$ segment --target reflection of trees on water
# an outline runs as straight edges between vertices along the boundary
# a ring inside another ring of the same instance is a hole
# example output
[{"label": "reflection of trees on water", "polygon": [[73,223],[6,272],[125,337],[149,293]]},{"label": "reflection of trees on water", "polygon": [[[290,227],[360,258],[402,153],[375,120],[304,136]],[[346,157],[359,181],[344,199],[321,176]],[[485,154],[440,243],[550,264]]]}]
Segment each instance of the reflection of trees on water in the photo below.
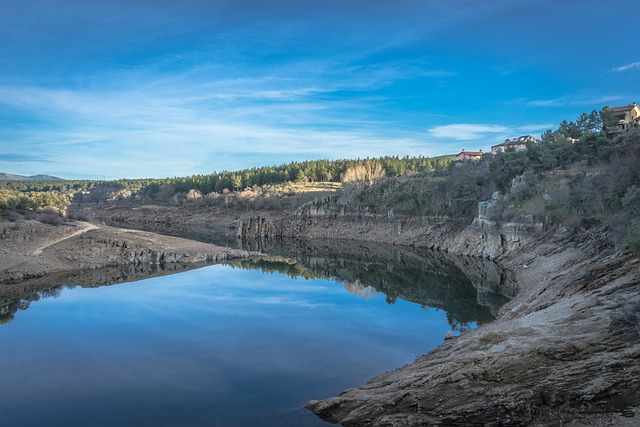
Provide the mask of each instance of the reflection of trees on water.
[{"label": "reflection of trees on water", "polygon": [[[428,307],[444,310],[452,329],[462,331],[474,323],[484,323],[494,319],[498,309],[515,294],[516,288],[509,275],[494,263],[489,261],[397,246],[344,241],[322,242],[283,241],[268,258],[236,261],[229,264],[236,267],[260,270],[265,273],[282,273],[294,278],[334,280],[347,291],[366,300],[384,296],[387,303],[393,304],[398,298]],[[78,286],[95,287],[135,281],[146,278],[176,273],[198,267],[197,265],[168,264],[164,265],[141,265],[130,268],[111,268],[95,270],[83,270],[65,274],[52,275],[0,287],[0,323],[9,323],[18,311],[27,309],[32,302],[45,298],[58,296],[65,288]]]},{"label": "reflection of trees on water", "polygon": [[376,296],[380,294],[380,292],[376,291],[375,288],[361,284],[360,282],[354,282],[338,281],[343,288],[352,294],[364,299],[364,300],[368,301],[372,299]]},{"label": "reflection of trees on water", "polygon": [[6,324],[13,320],[17,312],[27,310],[32,303],[44,298],[55,298],[61,295],[63,290],[73,288],[77,286],[86,287],[99,287],[135,281],[149,278],[177,273],[198,267],[198,264],[170,264],[164,265],[142,264],[137,266],[123,267],[114,267],[92,270],[80,270],[72,272],[53,274],[13,284],[9,284],[0,286],[0,324]]},{"label": "reflection of trees on water", "polygon": [[320,279],[331,280],[337,283],[344,289],[350,293],[368,301],[380,294],[376,289],[362,283],[357,279],[354,281],[346,281],[334,276],[322,274],[306,267],[291,258],[277,256],[264,259],[248,259],[230,262],[226,263],[233,268],[240,268],[248,270],[259,270],[265,274],[283,274],[295,279],[302,278],[306,280],[311,280]]},{"label": "reflection of trees on water", "polygon": [[373,298],[378,294],[384,294],[387,303],[392,304],[399,298],[428,307],[444,310],[453,329],[461,331],[469,328],[472,323],[485,323],[494,319],[500,307],[515,295],[516,287],[509,278],[509,274],[491,261],[464,257],[458,257],[432,251],[404,247],[357,242],[326,242],[286,241],[280,246],[273,249],[274,256],[265,260],[243,260],[230,263],[237,267],[260,270],[266,273],[280,272],[295,277],[331,279],[337,281],[346,290],[365,299]]},{"label": "reflection of trees on water", "polygon": [[16,312],[27,310],[32,302],[38,301],[43,298],[57,298],[66,287],[66,286],[61,285],[39,291],[32,294],[26,295],[23,298],[9,302],[0,306],[0,324],[6,324],[13,320]]}]

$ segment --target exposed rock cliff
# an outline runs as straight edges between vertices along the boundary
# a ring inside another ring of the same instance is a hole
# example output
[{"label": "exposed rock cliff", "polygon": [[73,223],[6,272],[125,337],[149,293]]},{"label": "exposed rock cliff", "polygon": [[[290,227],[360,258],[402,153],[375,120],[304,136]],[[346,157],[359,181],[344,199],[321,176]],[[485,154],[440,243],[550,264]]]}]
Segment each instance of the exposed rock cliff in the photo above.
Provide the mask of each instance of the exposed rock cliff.
[{"label": "exposed rock cliff", "polygon": [[331,196],[320,200],[306,204],[287,217],[283,218],[272,218],[261,216],[242,218],[237,221],[236,233],[238,238],[248,241],[253,240],[266,243],[282,237],[290,237],[312,239],[347,239],[398,244],[429,248],[461,255],[482,257],[492,259],[498,258],[506,252],[515,250],[541,236],[542,228],[541,224],[499,223],[487,220],[484,211],[480,208],[480,214],[470,223],[445,217],[416,217],[393,215],[376,215],[347,208],[346,203],[340,196]]},{"label": "exposed rock cliff", "polygon": [[407,367],[382,375],[364,386],[323,401],[310,402],[308,407],[325,419],[348,426],[421,426],[432,425],[485,426],[556,425],[560,426],[605,425],[612,420],[618,425],[637,426],[636,409],[640,403],[640,342],[636,325],[627,320],[640,314],[640,262],[637,257],[619,254],[607,241],[605,233],[577,229],[573,231],[563,229],[545,230],[536,223],[516,224],[490,222],[481,203],[478,217],[468,223],[440,217],[409,217],[397,215],[374,215],[364,210],[348,209],[343,200],[333,197],[310,203],[289,215],[266,212],[220,213],[219,219],[242,240],[265,246],[282,237],[299,237],[317,240],[354,240],[407,245],[494,259],[515,273],[519,294],[501,310],[496,321],[452,339]]},{"label": "exposed rock cliff", "polygon": [[598,235],[584,236],[560,231],[521,249],[518,256],[502,262],[516,271],[521,290],[517,297],[504,307],[498,320],[450,340],[410,365],[375,378],[363,387],[346,391],[341,396],[309,403],[308,407],[326,420],[349,426],[415,426],[436,425],[459,426],[582,425],[601,425],[593,420],[594,413],[613,413],[619,424],[635,414],[634,409],[640,401],[640,340],[635,325],[627,322],[625,312],[639,308],[640,259],[619,256]]},{"label": "exposed rock cliff", "polygon": [[444,217],[419,217],[395,215],[377,215],[349,206],[347,198],[341,195],[322,198],[304,205],[292,212],[266,211],[239,211],[231,209],[213,209],[202,207],[120,206],[116,205],[95,209],[92,213],[93,218],[113,226],[136,229],[212,242],[232,242],[237,239],[253,250],[268,248],[281,238],[352,240],[400,244],[432,249],[463,255],[495,259],[507,252],[516,250],[540,236],[542,229],[541,224],[529,223],[497,223],[486,218],[481,205],[479,215],[472,222]]}]

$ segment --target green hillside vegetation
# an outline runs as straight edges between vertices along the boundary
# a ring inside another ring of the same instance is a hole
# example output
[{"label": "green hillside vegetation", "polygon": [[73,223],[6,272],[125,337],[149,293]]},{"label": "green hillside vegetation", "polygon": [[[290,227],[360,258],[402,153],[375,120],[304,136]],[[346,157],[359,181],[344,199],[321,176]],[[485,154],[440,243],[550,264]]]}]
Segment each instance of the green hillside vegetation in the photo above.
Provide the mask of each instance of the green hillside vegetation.
[{"label": "green hillside vegetation", "polygon": [[487,219],[502,222],[521,222],[542,223],[546,227],[558,225],[576,227],[602,223],[609,227],[611,241],[640,252],[640,130],[635,129],[609,140],[604,130],[613,124],[611,110],[606,107],[601,110],[583,114],[574,121],[563,121],[557,129],[544,132],[539,143],[528,143],[526,151],[508,151],[494,155],[486,153],[480,161],[454,162],[453,156],[435,157],[385,157],[361,160],[319,160],[178,178],[152,179],[123,179],[115,181],[0,181],[0,215],[46,209],[64,210],[73,196],[82,201],[103,202],[119,192],[122,197],[136,196],[137,200],[176,204],[196,200],[201,204],[231,208],[287,210],[337,191],[347,191],[353,208],[386,215],[404,214],[409,215],[444,216],[470,221],[478,214],[478,202],[492,200],[485,212]]},{"label": "green hillside vegetation", "polygon": [[63,209],[70,204],[67,198],[61,195],[49,192],[39,192],[23,193],[18,191],[6,190],[0,190],[0,212],[6,212],[11,210],[24,211],[32,211],[45,208]]},{"label": "green hillside vegetation", "polygon": [[[434,170],[445,167],[453,161],[453,155],[433,158],[388,156],[372,160],[322,160],[290,163],[282,165],[183,177],[156,179],[122,179],[113,181],[97,180],[52,180],[48,181],[26,180],[16,180],[0,181],[0,189],[3,193],[3,201],[0,207],[0,216],[5,216],[12,212],[20,214],[47,209],[52,209],[61,212],[70,204],[70,200],[96,203],[135,195],[137,200],[144,200],[156,203],[181,203],[185,201],[193,201],[210,206],[249,209],[270,209],[281,210],[292,209],[317,197],[323,197],[342,188],[341,179],[349,171],[356,171],[363,165],[374,164],[383,168],[382,175],[393,177],[417,172]],[[44,198],[43,194],[50,195]]]},{"label": "green hillside vegetation", "polygon": [[478,202],[497,199],[488,206],[487,219],[503,222],[539,222],[547,226],[560,225],[576,227],[592,224],[604,224],[609,226],[611,240],[620,245],[624,243],[633,250],[640,250],[640,129],[635,129],[608,140],[602,128],[606,126],[608,109],[604,108],[601,112],[584,113],[574,122],[563,121],[557,130],[544,132],[541,143],[528,143],[526,151],[507,151],[494,156],[488,153],[479,161],[455,162],[446,169],[386,179],[360,189],[354,197],[354,204],[374,213],[391,215],[395,214],[445,216],[471,220],[477,213]]},{"label": "green hillside vegetation", "polygon": [[[0,181],[0,188],[25,192],[42,191],[54,191],[67,194],[73,192],[89,191],[98,188],[104,188],[112,190],[133,190],[148,198],[164,197],[168,194],[183,193],[195,190],[202,194],[227,191],[237,191],[252,187],[290,182],[339,182],[346,171],[364,161],[361,160],[315,160],[317,161],[294,162],[284,165],[255,168],[233,171],[215,172],[211,174],[159,179],[123,179],[112,181],[82,180],[48,181]],[[388,156],[375,159],[384,169],[386,176],[399,176],[411,173],[433,170],[447,166],[453,161],[453,156],[429,157],[408,157]]]},{"label": "green hillside vegetation", "polygon": [[10,220],[15,221],[22,218],[22,214],[32,215],[39,212],[38,218],[43,222],[54,224],[58,224],[62,222],[61,214],[66,214],[66,209],[70,203],[66,196],[50,192],[33,192],[25,193],[14,190],[8,190],[0,189],[0,217],[5,216]]}]

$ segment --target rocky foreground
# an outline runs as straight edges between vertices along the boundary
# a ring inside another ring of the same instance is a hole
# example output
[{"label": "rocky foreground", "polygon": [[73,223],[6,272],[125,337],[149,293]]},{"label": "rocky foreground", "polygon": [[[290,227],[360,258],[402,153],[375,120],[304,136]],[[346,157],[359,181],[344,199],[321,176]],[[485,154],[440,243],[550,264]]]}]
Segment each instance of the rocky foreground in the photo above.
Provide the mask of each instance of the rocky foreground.
[{"label": "rocky foreground", "polygon": [[175,237],[171,237],[149,232],[124,229],[82,222],[69,222],[56,226],[41,223],[37,221],[24,221],[19,223],[11,222],[0,222],[0,283],[9,283],[57,272],[91,269],[113,266],[138,266],[142,264],[155,264],[159,265],[180,263],[189,264],[221,261],[233,258],[241,258],[258,254]]},{"label": "rocky foreground", "polygon": [[496,321],[448,340],[429,354],[398,370],[381,375],[362,387],[344,392],[341,396],[308,403],[307,407],[325,420],[347,426],[427,426],[618,425],[639,425],[637,407],[640,400],[640,337],[636,317],[640,311],[640,259],[618,254],[598,235],[573,233],[560,230],[538,242],[529,244],[501,259],[501,264],[515,271],[520,290],[519,294],[502,309]]}]

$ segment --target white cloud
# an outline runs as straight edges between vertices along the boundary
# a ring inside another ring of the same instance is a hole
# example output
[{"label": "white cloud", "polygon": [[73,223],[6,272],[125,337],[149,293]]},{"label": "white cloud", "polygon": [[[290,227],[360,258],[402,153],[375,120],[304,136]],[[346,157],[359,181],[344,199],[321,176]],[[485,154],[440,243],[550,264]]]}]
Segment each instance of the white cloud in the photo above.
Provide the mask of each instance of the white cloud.
[{"label": "white cloud", "polygon": [[[159,82],[131,87],[94,90],[65,90],[31,87],[0,87],[0,103],[16,111],[25,111],[52,125],[19,132],[17,139],[29,142],[19,145],[24,149],[50,155],[56,166],[45,165],[53,173],[113,178],[181,176],[306,159],[379,156],[388,154],[409,155],[436,155],[441,153],[427,151],[419,130],[407,131],[378,118],[379,111],[372,113],[369,99],[356,97],[347,102],[328,99],[322,95],[337,89],[331,85],[315,86],[305,79],[258,77],[193,82],[188,79],[173,78],[170,84]],[[43,165],[33,162],[23,163],[23,168],[41,172]],[[0,170],[11,169],[11,163],[0,160]]]},{"label": "white cloud", "polygon": [[640,61],[638,61],[614,68],[608,71],[611,73],[612,72],[623,72],[638,69],[640,69]]},{"label": "white cloud", "polygon": [[450,124],[452,125],[436,126],[429,129],[429,134],[437,138],[459,140],[463,141],[466,140],[483,139],[490,135],[505,134],[509,132],[508,126],[487,124]]},{"label": "white cloud", "polygon": [[[433,127],[428,131],[430,135],[436,138],[453,141],[475,141],[485,145],[492,145],[506,138],[511,138],[523,135],[531,135],[536,137],[545,130],[554,126],[545,122],[540,124],[507,125],[491,124],[455,124]],[[450,144],[451,148],[455,148],[454,144]]]},{"label": "white cloud", "polygon": [[540,133],[546,130],[557,126],[556,124],[548,123],[541,123],[537,124],[529,124],[517,126],[512,129],[520,135],[525,134],[531,134]]},{"label": "white cloud", "polygon": [[574,107],[587,106],[591,107],[595,106],[597,107],[606,105],[613,102],[618,102],[623,100],[627,97],[620,95],[588,96],[580,95],[566,95],[561,97],[550,99],[532,100],[526,101],[526,105],[537,107]]}]

